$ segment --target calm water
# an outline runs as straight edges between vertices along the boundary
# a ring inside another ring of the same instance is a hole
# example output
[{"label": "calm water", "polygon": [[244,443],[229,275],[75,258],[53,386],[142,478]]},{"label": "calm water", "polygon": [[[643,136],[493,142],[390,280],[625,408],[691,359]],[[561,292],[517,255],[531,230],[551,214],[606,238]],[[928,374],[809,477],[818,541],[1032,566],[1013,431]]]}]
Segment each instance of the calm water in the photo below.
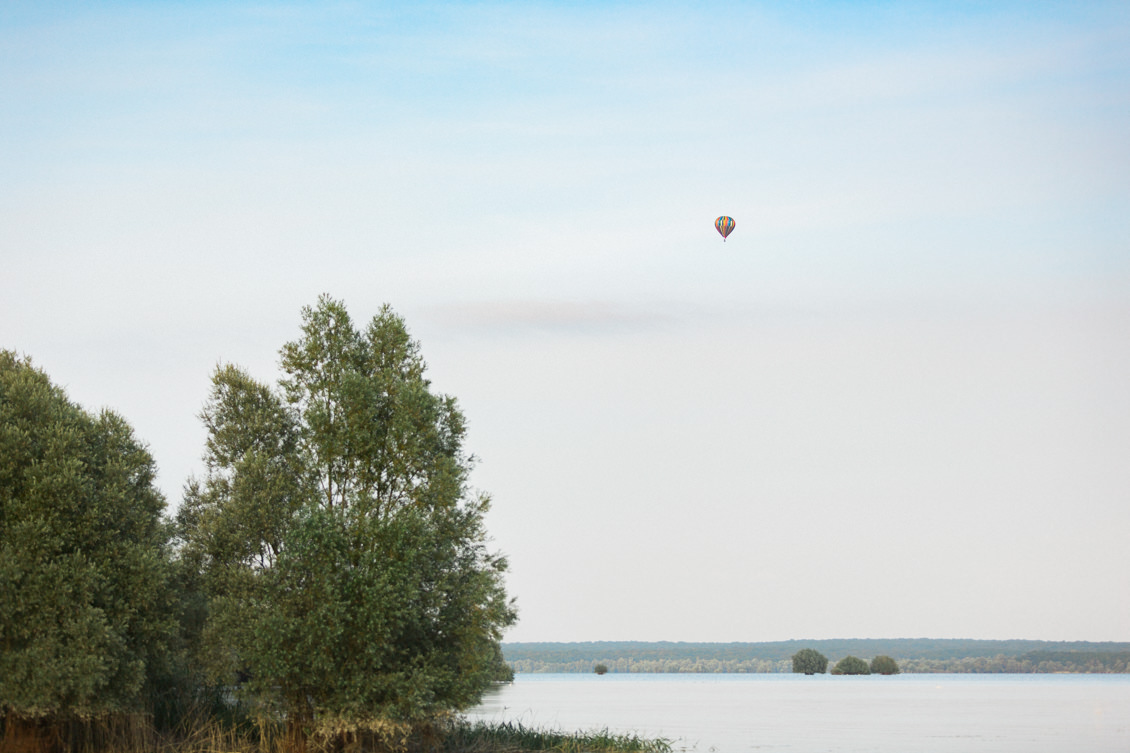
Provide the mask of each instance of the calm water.
[{"label": "calm water", "polygon": [[605,729],[673,739],[677,750],[728,753],[747,751],[812,753],[1130,753],[1130,675],[917,675],[846,677],[769,674],[660,675],[520,674],[514,683],[494,689],[468,717],[496,721],[520,721],[523,725],[572,731]]}]

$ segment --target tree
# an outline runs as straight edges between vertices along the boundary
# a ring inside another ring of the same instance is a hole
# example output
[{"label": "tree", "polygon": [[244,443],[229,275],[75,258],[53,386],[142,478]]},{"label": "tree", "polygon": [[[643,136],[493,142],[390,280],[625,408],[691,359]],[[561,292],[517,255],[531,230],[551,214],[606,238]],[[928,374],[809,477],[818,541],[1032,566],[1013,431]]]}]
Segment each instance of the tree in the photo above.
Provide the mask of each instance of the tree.
[{"label": "tree", "polygon": [[509,664],[506,661],[499,643],[495,642],[493,646],[490,675],[489,676],[492,683],[512,683],[515,678],[515,672],[513,667]]},{"label": "tree", "polygon": [[162,517],[165,501],[154,486],[155,464],[124,419],[107,409],[95,417],[74,404],[28,359],[0,350],[0,595],[0,714],[5,717],[9,740],[22,729],[27,735],[74,718],[142,709],[142,692],[155,666],[165,660],[176,625],[169,585],[168,527]]},{"label": "tree", "polygon": [[867,675],[871,673],[869,664],[863,659],[849,655],[838,661],[832,670],[831,674],[838,675]]},{"label": "tree", "polygon": [[807,675],[822,674],[826,672],[828,661],[824,655],[813,649],[805,647],[792,656],[793,673],[803,673]]},{"label": "tree", "polygon": [[898,664],[892,657],[885,655],[881,655],[873,658],[870,665],[870,672],[873,674],[890,675],[899,674],[900,670]]},{"label": "tree", "polygon": [[472,706],[498,672],[500,632],[516,618],[501,582],[506,560],[487,551],[483,518],[490,500],[467,486],[471,460],[463,452],[465,421],[453,398],[432,393],[419,350],[402,321],[386,305],[363,332],[356,331],[343,304],[323,295],[317,306],[303,309],[302,337],[282,347],[280,388],[273,390],[232,365],[217,368],[202,416],[208,431],[205,479],[189,483],[180,519],[185,555],[197,564],[210,602],[201,649],[216,682],[246,677],[245,690],[284,711],[293,745],[302,749],[316,716],[356,726],[380,719],[418,720],[438,711]]},{"label": "tree", "polygon": [[606,664],[601,663],[597,663],[594,667],[594,672],[598,675],[602,675],[608,673],[608,668]]}]

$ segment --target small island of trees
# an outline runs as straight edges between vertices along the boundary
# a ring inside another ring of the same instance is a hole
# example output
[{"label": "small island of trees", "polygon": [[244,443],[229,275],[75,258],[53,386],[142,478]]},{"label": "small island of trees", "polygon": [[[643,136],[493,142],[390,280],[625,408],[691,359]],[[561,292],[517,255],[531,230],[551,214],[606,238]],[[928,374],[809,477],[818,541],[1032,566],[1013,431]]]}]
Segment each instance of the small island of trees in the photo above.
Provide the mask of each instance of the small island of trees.
[{"label": "small island of trees", "polygon": [[[869,663],[855,656],[848,655],[837,662],[831,671],[832,675],[859,675],[876,674],[889,675],[898,674],[900,670],[896,661],[889,656],[883,655],[877,656]],[[810,648],[805,648],[793,655],[792,660],[793,672],[809,675],[822,674],[827,670],[828,660],[822,653]]]}]

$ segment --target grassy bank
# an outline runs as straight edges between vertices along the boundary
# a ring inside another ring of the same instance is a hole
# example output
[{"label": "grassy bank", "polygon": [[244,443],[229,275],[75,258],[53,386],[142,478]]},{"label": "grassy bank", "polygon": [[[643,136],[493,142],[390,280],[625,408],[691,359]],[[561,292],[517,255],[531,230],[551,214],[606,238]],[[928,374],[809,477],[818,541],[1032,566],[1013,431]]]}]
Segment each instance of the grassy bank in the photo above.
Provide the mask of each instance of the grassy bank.
[{"label": "grassy bank", "polygon": [[[305,753],[529,753],[549,751],[560,753],[670,753],[671,747],[669,740],[643,738],[633,734],[617,734],[607,730],[569,733],[527,727],[514,723],[470,722],[457,718],[413,726],[399,723],[375,721],[363,726],[325,724],[312,731],[305,743]],[[230,724],[203,717],[190,718],[163,734],[155,729],[146,715],[133,714],[54,725],[0,720],[0,753],[246,753],[300,753],[288,738],[282,725],[261,720]]]}]

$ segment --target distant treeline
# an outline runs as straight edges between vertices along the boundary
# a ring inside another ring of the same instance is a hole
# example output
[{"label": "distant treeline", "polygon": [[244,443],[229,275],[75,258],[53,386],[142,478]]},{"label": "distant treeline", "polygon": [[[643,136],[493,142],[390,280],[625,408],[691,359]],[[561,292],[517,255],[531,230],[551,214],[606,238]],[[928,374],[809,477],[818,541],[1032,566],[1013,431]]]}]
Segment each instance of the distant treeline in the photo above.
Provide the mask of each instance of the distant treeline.
[{"label": "distant treeline", "polygon": [[847,655],[869,658],[881,655],[893,656],[904,673],[1130,673],[1130,643],[1060,642],[1021,640],[913,639],[837,639],[833,640],[801,640],[755,643],[604,642],[566,643],[502,643],[504,660],[519,673],[592,672],[596,664],[605,664],[609,672],[660,673],[755,673],[792,671],[791,657],[802,648],[812,648],[828,657],[833,664]]}]

